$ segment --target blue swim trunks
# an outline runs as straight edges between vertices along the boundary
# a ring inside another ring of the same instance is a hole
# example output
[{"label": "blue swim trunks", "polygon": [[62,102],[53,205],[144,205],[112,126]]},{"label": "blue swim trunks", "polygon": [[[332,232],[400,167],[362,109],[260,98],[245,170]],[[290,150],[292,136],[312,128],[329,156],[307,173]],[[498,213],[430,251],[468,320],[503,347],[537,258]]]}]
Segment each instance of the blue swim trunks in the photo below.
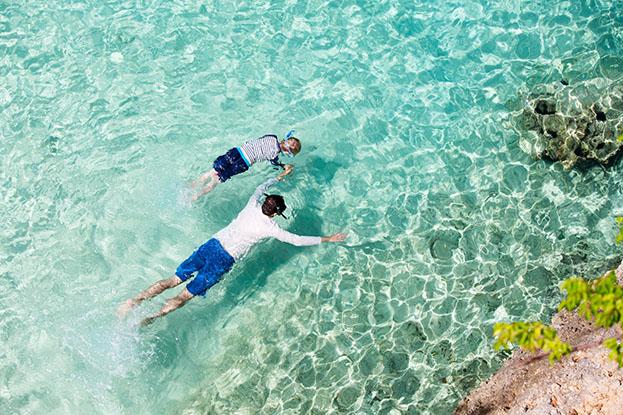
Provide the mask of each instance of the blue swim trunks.
[{"label": "blue swim trunks", "polygon": [[244,159],[242,154],[238,148],[232,148],[224,155],[219,156],[213,163],[213,168],[217,173],[221,182],[224,182],[233,176],[245,172],[249,167],[248,162]]},{"label": "blue swim trunks", "polygon": [[217,239],[211,238],[197,249],[192,255],[179,265],[175,273],[183,282],[189,279],[194,272],[198,272],[195,277],[186,287],[191,294],[204,296],[208,289],[220,281],[221,277],[231,269],[235,261],[233,257],[225,250]]}]

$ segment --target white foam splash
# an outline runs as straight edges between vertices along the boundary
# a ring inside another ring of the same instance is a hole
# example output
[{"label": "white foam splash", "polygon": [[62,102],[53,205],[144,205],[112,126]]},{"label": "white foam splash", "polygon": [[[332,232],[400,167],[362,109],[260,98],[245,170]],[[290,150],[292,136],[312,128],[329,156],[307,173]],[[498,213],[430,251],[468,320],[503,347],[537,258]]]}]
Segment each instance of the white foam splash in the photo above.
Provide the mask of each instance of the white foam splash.
[{"label": "white foam splash", "polygon": [[112,54],[111,52],[110,58],[111,62],[119,64],[123,62],[124,60],[124,55],[119,52],[113,52]]}]

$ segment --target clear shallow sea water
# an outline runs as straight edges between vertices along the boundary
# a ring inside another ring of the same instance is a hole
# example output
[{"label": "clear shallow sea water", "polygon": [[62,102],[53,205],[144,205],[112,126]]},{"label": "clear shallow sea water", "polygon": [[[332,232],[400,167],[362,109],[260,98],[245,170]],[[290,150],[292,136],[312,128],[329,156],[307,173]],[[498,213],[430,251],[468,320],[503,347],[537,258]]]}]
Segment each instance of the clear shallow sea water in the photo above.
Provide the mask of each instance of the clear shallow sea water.
[{"label": "clear shallow sea water", "polygon": [[[497,368],[503,356],[491,350],[491,325],[498,320],[548,319],[559,297],[557,283],[574,272],[597,272],[616,259],[614,214],[623,211],[621,165],[566,172],[557,164],[534,160],[523,151],[509,115],[520,108],[518,93],[538,83],[568,79],[570,83],[598,77],[606,87],[623,76],[623,5],[617,1],[424,2],[402,1],[361,2],[65,1],[0,1],[0,413],[94,413],[273,414],[277,413],[448,414],[468,391]],[[144,330],[134,324],[161,306],[166,295],[142,306],[124,322],[114,316],[118,304],[158,279],[169,276],[185,257],[235,216],[257,184],[276,172],[262,165],[220,187],[194,207],[182,203],[187,183],[232,145],[269,132],[283,133],[295,127],[304,144],[293,176],[280,187],[293,217],[282,225],[304,235],[350,231],[347,244],[297,249],[272,240],[259,246],[203,299],[198,299]]]}]

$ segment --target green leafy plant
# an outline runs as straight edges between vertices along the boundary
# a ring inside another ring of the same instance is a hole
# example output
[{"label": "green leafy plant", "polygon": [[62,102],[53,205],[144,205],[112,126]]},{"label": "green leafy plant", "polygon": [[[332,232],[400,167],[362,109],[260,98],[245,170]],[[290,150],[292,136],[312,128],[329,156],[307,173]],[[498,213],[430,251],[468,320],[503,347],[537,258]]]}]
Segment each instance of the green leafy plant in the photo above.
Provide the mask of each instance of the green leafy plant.
[{"label": "green leafy plant", "polygon": [[623,323],[623,287],[619,286],[616,279],[615,273],[611,271],[604,276],[594,281],[589,282],[581,278],[575,277],[565,280],[562,284],[562,289],[567,290],[567,296],[559,306],[559,310],[566,309],[570,311],[577,311],[579,315],[589,320],[594,320],[596,324],[600,327],[608,328],[614,325]]},{"label": "green leafy plant", "polygon": [[619,227],[619,232],[617,236],[616,237],[616,243],[623,243],[623,217],[616,217],[615,220]]},{"label": "green leafy plant", "polygon": [[494,327],[494,335],[497,339],[494,348],[499,349],[504,348],[509,349],[512,344],[517,344],[524,349],[533,352],[540,350],[549,353],[549,358],[551,362],[558,360],[573,350],[570,345],[561,341],[557,335],[556,330],[539,322],[517,322],[515,323],[496,323]]},{"label": "green leafy plant", "polygon": [[[618,284],[615,273],[611,271],[598,279],[591,281],[575,276],[562,282],[561,289],[566,291],[566,295],[559,305],[558,309],[576,312],[581,316],[590,321],[594,321],[597,326],[607,328],[618,325],[623,329],[623,287]],[[573,351],[572,347],[557,336],[556,330],[539,322],[517,322],[513,323],[495,323],[493,333],[496,340],[494,347],[498,349],[510,349],[515,344],[527,351],[534,352],[538,350],[548,353],[550,362],[556,361]],[[623,368],[623,344],[619,338],[609,338],[603,342],[603,346],[610,350],[609,357]],[[623,243],[623,217],[617,217],[616,221],[619,226],[619,233],[616,239],[617,243]]]},{"label": "green leafy plant", "polygon": [[623,142],[623,134],[619,135],[617,139],[619,142]]},{"label": "green leafy plant", "polygon": [[609,338],[604,341],[603,345],[607,348],[611,350],[609,357],[618,363],[619,367],[623,367],[623,344],[615,338]]},{"label": "green leafy plant", "polygon": [[[576,277],[569,278],[562,283],[561,288],[566,291],[566,296],[559,305],[559,310],[575,311],[581,316],[601,327],[608,328],[618,324],[623,328],[623,288],[617,282],[614,272],[610,272],[604,276],[594,281],[588,281],[582,278]],[[513,323],[497,323],[494,327],[494,336],[497,340],[494,346],[497,350],[501,348],[510,349],[515,344],[527,351],[533,352],[540,350],[547,353],[551,362],[559,360],[573,350],[569,344],[562,341],[557,335],[556,330],[539,322],[517,322]],[[602,344],[610,350],[610,358],[618,363],[619,367],[623,367],[623,344],[616,338],[609,338]]]}]

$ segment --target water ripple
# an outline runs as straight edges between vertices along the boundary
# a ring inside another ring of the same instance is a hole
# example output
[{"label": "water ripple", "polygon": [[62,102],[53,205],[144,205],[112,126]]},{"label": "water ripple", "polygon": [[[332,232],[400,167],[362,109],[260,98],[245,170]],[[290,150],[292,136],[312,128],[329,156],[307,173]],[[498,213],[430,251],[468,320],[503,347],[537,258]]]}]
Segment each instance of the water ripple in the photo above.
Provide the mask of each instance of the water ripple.
[{"label": "water ripple", "polygon": [[[595,87],[605,88],[622,78],[620,6],[606,1],[485,5],[475,2],[384,1],[380,2],[318,1],[234,3],[87,1],[0,3],[0,218],[0,413],[128,412],[239,413],[448,413],[462,396],[497,367],[504,356],[490,350],[491,325],[500,320],[548,318],[558,297],[557,283],[572,273],[593,274],[614,255],[612,213],[621,207],[620,167],[573,172],[528,157],[508,123],[509,114],[522,106],[519,98],[537,83],[600,78]],[[189,208],[181,202],[186,184],[230,146],[265,132],[282,133],[293,125],[304,140],[295,175],[280,187],[290,202],[292,232],[319,234],[345,229],[352,234],[348,244],[299,249],[272,242],[260,246],[202,301],[197,301],[144,331],[132,325],[164,303],[161,298],[143,306],[124,323],[113,316],[117,303],[172,271],[200,243],[228,222],[260,179],[275,172],[265,165],[217,189],[205,203]]]}]

